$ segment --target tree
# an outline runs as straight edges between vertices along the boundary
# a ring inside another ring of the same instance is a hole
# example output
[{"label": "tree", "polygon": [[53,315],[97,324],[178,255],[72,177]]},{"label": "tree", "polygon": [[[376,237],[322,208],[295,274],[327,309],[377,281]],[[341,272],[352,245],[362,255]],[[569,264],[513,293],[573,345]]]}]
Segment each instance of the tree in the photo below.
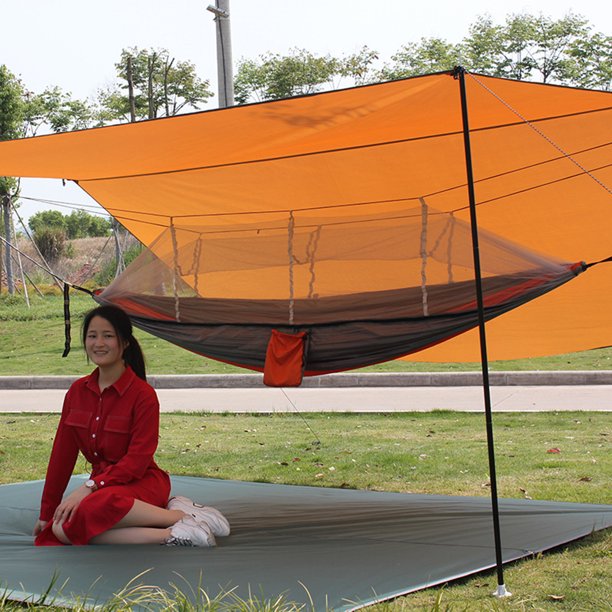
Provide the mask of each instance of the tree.
[{"label": "tree", "polygon": [[76,210],[67,215],[62,214],[59,210],[44,210],[34,214],[29,218],[28,223],[30,229],[35,236],[45,229],[54,228],[65,231],[67,239],[74,239],[88,237],[93,237],[106,236],[110,233],[111,222],[106,218],[92,215],[82,210]]},{"label": "tree", "polygon": [[99,119],[100,123],[115,121],[130,121],[175,115],[185,108],[197,109],[213,95],[209,88],[209,81],[200,79],[196,74],[195,67],[191,62],[185,61],[181,62],[170,56],[168,51],[164,49],[143,50],[136,48],[122,50],[120,61],[116,64],[117,76],[123,81],[97,93],[100,106]]},{"label": "tree", "polygon": [[506,54],[505,48],[507,32],[503,26],[495,25],[489,16],[479,16],[476,21],[470,26],[468,36],[464,38],[461,44],[461,64],[474,72],[494,76],[509,76],[507,72],[512,60]]},{"label": "tree", "polygon": [[460,47],[439,38],[422,38],[418,43],[409,43],[403,46],[396,54],[392,56],[393,64],[387,65],[380,70],[379,75],[380,80],[389,80],[449,70],[460,63]]},{"label": "tree", "polygon": [[[468,35],[461,43],[464,65],[472,71],[490,75],[525,80],[537,80],[548,83],[576,84],[581,72],[579,56],[584,60],[597,45],[591,46],[590,28],[584,18],[571,14],[557,20],[541,15],[536,16],[526,13],[509,15],[503,25],[495,25],[489,17],[479,17],[471,27]],[[598,76],[591,81],[598,82]],[[605,57],[605,53],[601,53],[601,58]]]},{"label": "tree", "polygon": [[28,219],[28,224],[33,234],[38,233],[45,228],[57,228],[67,231],[66,217],[59,211],[55,210],[46,210],[35,213]]},{"label": "tree", "polygon": [[94,113],[92,107],[84,100],[72,99],[70,94],[57,87],[49,87],[39,94],[27,90],[21,81],[11,73],[5,65],[0,65],[0,140],[28,137],[36,135],[43,127],[55,132],[62,132],[90,127],[94,119]]},{"label": "tree", "polygon": [[[41,128],[48,128],[55,132],[87,127],[92,119],[91,109],[86,102],[72,99],[70,95],[57,87],[48,88],[39,95],[27,90],[21,81],[4,65],[0,65],[0,141],[35,135]],[[0,177],[0,201],[4,218],[3,229],[6,240],[10,242],[12,221],[11,208],[19,193],[19,180],[9,177]],[[14,292],[10,249],[6,248],[4,263],[7,275],[9,293]]]},{"label": "tree", "polygon": [[293,49],[289,55],[284,56],[270,53],[262,56],[256,61],[252,60],[244,60],[239,62],[234,85],[236,102],[243,104],[249,101],[257,101],[278,99],[317,92],[339,72],[339,66],[336,59],[329,56],[317,56],[303,49]]},{"label": "tree", "polygon": [[467,36],[457,45],[438,38],[423,38],[417,43],[410,43],[404,46],[392,57],[393,63],[385,65],[378,75],[381,80],[405,77],[451,69],[458,64],[473,72],[499,77],[610,89],[612,76],[612,38],[599,33],[591,34],[591,28],[583,17],[571,13],[558,20],[543,16],[524,13],[509,15],[503,24],[495,24],[489,16],[481,16],[471,25]]},{"label": "tree", "polygon": [[[18,138],[22,135],[24,119],[26,112],[26,105],[24,99],[24,91],[20,81],[9,71],[5,65],[0,65],[0,141]],[[0,177],[0,198],[11,195],[17,190],[17,183],[15,179],[10,177]]]},{"label": "tree", "polygon": [[[20,82],[4,65],[0,65],[0,141],[20,137],[25,113],[24,92]],[[13,177],[0,177],[0,201],[3,219],[3,234],[9,245],[11,241],[11,211],[12,199],[18,190],[18,182]],[[15,290],[12,269],[11,250],[9,246],[5,250],[5,258],[4,263],[7,276],[8,293],[13,294]]]},{"label": "tree", "polygon": [[562,83],[571,81],[571,59],[567,54],[571,43],[578,39],[585,39],[590,35],[586,20],[578,16],[569,14],[565,17],[555,21],[541,15],[537,17],[526,15],[515,16],[511,24],[524,22],[525,30],[532,35],[526,50],[534,68],[539,74],[543,83],[555,82]]},{"label": "tree", "polygon": [[92,237],[107,236],[110,231],[111,224],[108,219],[101,217],[92,215],[82,210],[75,210],[69,215],[65,216],[65,225],[68,239],[74,239],[88,237]]},{"label": "tree", "polygon": [[377,51],[373,50],[364,45],[359,51],[340,60],[339,61],[339,73],[341,77],[347,77],[353,81],[355,85],[360,85],[375,81],[376,77],[373,67],[374,62],[379,59],[379,55]]},{"label": "tree", "polygon": [[577,85],[582,87],[600,89],[608,91],[612,88],[612,37],[600,33],[596,33],[586,38],[578,38],[572,41],[569,47],[568,54],[573,61],[570,71],[571,81]]},{"label": "tree", "polygon": [[58,87],[49,87],[37,96],[33,96],[27,108],[29,114],[28,123],[33,128],[45,124],[54,132],[63,132],[80,129],[86,129],[93,124],[95,117],[95,112],[91,105],[85,101],[71,98],[70,94],[66,93]]},{"label": "tree", "polygon": [[311,94],[326,89],[334,89],[338,87],[340,78],[349,78],[354,85],[368,82],[372,77],[372,64],[378,57],[378,53],[364,46],[358,53],[342,58],[336,58],[329,55],[316,55],[304,49],[292,49],[288,55],[273,54],[269,53],[261,56],[256,60],[240,60],[234,81],[235,98],[239,104]]},{"label": "tree", "polygon": [[111,230],[111,221],[105,217],[95,216],[92,215],[90,219],[87,235],[91,237],[97,237],[108,236]]}]

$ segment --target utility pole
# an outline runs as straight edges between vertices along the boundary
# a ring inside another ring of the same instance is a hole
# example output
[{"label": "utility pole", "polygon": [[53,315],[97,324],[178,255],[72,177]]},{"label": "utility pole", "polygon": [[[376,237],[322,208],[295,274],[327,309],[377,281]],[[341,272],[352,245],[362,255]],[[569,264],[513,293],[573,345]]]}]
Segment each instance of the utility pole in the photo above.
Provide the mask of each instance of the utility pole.
[{"label": "utility pole", "polygon": [[215,5],[209,5],[206,9],[215,15],[214,20],[216,24],[217,58],[219,102],[220,107],[234,106],[233,66],[232,61],[229,0],[215,0]]}]

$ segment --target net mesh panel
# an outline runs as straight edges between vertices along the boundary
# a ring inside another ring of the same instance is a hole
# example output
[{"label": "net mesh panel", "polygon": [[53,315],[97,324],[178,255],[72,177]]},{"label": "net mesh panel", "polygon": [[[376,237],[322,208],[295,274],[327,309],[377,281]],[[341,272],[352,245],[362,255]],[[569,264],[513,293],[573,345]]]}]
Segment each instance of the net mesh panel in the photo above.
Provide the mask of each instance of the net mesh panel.
[{"label": "net mesh panel", "polygon": [[[105,292],[106,297],[135,293],[160,296],[174,296],[175,269],[180,279],[178,289],[180,297],[226,298],[262,300],[294,299],[315,301],[320,298],[414,287],[446,286],[434,301],[428,299],[430,313],[443,313],[453,306],[453,285],[474,279],[470,225],[448,213],[441,213],[428,207],[425,216],[420,208],[398,208],[383,212],[354,207],[354,215],[338,217],[317,215],[317,211],[301,211],[284,214],[261,214],[257,221],[240,223],[240,216],[226,215],[226,224],[176,224],[162,232],[155,242]],[[485,231],[479,231],[480,253],[483,278],[510,275],[526,280],[561,271],[566,267],[562,262],[536,254]]]},{"label": "net mesh panel", "polygon": [[[97,299],[104,303],[116,303],[127,310],[138,326],[194,352],[261,371],[272,328],[291,333],[307,331],[310,345],[306,375],[353,368],[398,357],[437,343],[477,325],[477,315],[470,225],[450,214],[434,210],[422,199],[419,207],[407,207],[401,203],[343,208],[341,217],[333,209],[209,217],[201,223],[174,221]],[[530,251],[483,230],[479,236],[486,316],[491,319],[571,279],[578,268]]]}]

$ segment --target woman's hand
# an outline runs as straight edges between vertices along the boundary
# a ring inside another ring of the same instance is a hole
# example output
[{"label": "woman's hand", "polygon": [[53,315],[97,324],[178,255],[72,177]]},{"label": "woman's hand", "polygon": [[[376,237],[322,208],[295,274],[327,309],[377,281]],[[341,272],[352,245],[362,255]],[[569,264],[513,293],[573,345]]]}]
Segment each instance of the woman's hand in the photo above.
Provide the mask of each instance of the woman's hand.
[{"label": "woman's hand", "polygon": [[34,537],[37,537],[47,525],[48,521],[44,521],[40,519],[38,519],[34,527],[33,534]]},{"label": "woman's hand", "polygon": [[68,497],[64,499],[56,509],[54,515],[53,519],[55,523],[61,524],[71,519],[74,513],[83,499],[92,493],[92,490],[82,485],[71,493]]}]

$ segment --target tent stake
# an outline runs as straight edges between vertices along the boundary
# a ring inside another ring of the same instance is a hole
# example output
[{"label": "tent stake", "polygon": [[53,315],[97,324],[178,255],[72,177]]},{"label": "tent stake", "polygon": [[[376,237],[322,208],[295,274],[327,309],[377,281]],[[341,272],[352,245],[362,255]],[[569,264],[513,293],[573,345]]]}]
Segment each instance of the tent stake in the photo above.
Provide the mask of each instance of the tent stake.
[{"label": "tent stake", "polygon": [[484,312],[484,305],[480,259],[473,171],[472,162],[466,87],[465,82],[465,68],[456,66],[454,73],[455,78],[459,78],[463,126],[464,142],[472,240],[479,330],[486,426],[493,521],[498,588],[492,595],[499,597],[504,597],[512,595],[506,589],[504,583],[502,549],[495,460],[492,413]]}]

